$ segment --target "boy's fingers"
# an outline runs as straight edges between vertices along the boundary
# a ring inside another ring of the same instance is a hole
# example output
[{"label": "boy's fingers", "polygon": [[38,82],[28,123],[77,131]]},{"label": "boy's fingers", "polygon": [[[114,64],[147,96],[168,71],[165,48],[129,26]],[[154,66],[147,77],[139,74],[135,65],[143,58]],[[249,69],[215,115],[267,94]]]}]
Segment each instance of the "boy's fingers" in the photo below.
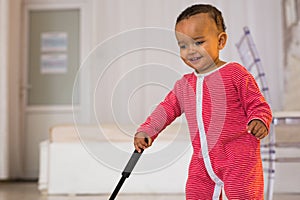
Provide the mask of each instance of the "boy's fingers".
[{"label": "boy's fingers", "polygon": [[151,137],[147,137],[148,143],[147,144],[149,148],[152,144],[152,140]]},{"label": "boy's fingers", "polygon": [[248,129],[248,133],[250,133],[254,135],[255,133],[255,129],[254,129],[256,125],[256,123],[257,122],[253,121],[248,125],[247,131]]},{"label": "boy's fingers", "polygon": [[259,139],[263,139],[267,134],[267,130],[264,125],[265,124],[260,123],[257,121],[254,120],[250,122],[247,129],[248,131],[248,133],[250,133]]},{"label": "boy's fingers", "polygon": [[136,134],[134,138],[134,145],[136,150],[140,153],[141,153],[141,151],[151,146],[153,141],[146,133],[140,132]]},{"label": "boy's fingers", "polygon": [[135,140],[134,144],[135,148],[139,153],[143,150],[149,147],[149,145],[150,147],[152,143],[152,139],[150,137],[148,138],[147,136],[147,140],[148,140],[146,143],[145,138],[138,137],[140,138],[135,138]]},{"label": "boy's fingers", "polygon": [[259,133],[260,135],[260,131],[262,127],[260,124],[256,123],[255,124],[255,125],[252,130],[252,135],[253,133],[256,137]]},{"label": "boy's fingers", "polygon": [[257,137],[260,139],[263,139],[267,134],[267,130],[263,127],[262,127],[256,136]]},{"label": "boy's fingers", "polygon": [[143,148],[148,145],[147,144],[143,139],[138,139],[136,142],[136,145],[137,143],[138,147]]},{"label": "boy's fingers", "polygon": [[135,145],[135,149],[140,153],[142,153],[140,152],[146,148],[145,145],[144,145],[141,143],[136,143]]},{"label": "boy's fingers", "polygon": [[141,150],[137,144],[134,144],[136,150],[137,150],[140,154]]},{"label": "boy's fingers", "polygon": [[264,132],[261,128],[260,130],[258,130],[255,134],[255,135],[257,138],[261,138],[263,136]]},{"label": "boy's fingers", "polygon": [[254,120],[253,121],[252,120],[248,126],[248,133],[253,133],[251,134],[256,135],[259,131],[265,127],[263,124],[258,121]]}]

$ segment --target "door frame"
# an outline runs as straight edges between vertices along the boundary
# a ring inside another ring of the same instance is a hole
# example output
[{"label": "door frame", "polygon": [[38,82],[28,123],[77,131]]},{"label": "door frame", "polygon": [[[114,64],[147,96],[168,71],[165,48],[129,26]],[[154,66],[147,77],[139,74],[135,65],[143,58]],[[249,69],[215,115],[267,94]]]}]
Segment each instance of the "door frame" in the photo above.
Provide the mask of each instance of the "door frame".
[{"label": "door frame", "polygon": [[[28,86],[28,72],[29,68],[28,64],[29,42],[29,19],[30,11],[34,11],[65,10],[79,10],[80,19],[79,20],[80,25],[79,36],[80,39],[79,44],[79,63],[81,64],[86,56],[87,56],[91,48],[92,28],[91,20],[92,18],[92,0],[79,0],[75,2],[74,1],[66,0],[53,1],[47,0],[25,0],[22,11],[23,20],[21,29],[23,34],[21,40],[21,50],[20,81],[20,87],[19,91],[20,97],[20,121],[19,126],[20,134],[19,132],[20,141],[25,141],[26,133],[26,113],[32,112],[33,113],[40,113],[47,112],[56,113],[54,112],[62,113],[66,112],[70,113],[74,110],[80,110],[80,107],[84,107],[90,100],[82,97],[88,97],[87,92],[89,90],[82,90],[82,88],[88,88],[89,83],[81,81],[79,82],[80,88],[82,92],[79,98],[79,105],[75,107],[72,105],[62,105],[40,106],[32,106],[28,107],[27,101],[28,97],[28,90],[31,86]],[[24,165],[25,163],[25,150],[26,146],[25,142],[21,143],[20,151],[21,157],[21,165],[22,176],[26,178]],[[83,80],[88,77],[80,77],[79,80]]]}]

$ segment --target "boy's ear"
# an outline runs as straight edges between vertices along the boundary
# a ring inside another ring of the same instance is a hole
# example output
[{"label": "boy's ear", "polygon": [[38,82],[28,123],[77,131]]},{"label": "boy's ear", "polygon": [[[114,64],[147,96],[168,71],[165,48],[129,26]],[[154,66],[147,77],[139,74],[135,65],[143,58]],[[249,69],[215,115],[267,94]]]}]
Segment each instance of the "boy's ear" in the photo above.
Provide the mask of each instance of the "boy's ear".
[{"label": "boy's ear", "polygon": [[218,37],[218,46],[219,50],[221,50],[225,47],[227,40],[227,34],[225,32],[221,32]]}]

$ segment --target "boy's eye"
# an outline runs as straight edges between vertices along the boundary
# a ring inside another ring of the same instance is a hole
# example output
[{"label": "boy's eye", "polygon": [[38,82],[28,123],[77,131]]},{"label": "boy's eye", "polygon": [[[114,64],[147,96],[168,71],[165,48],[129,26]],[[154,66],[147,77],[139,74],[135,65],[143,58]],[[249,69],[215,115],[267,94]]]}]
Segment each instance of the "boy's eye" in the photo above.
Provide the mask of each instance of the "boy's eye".
[{"label": "boy's eye", "polygon": [[196,41],[195,44],[197,46],[201,45],[205,42],[203,41]]},{"label": "boy's eye", "polygon": [[181,49],[186,49],[186,45],[184,44],[180,44],[179,47]]}]

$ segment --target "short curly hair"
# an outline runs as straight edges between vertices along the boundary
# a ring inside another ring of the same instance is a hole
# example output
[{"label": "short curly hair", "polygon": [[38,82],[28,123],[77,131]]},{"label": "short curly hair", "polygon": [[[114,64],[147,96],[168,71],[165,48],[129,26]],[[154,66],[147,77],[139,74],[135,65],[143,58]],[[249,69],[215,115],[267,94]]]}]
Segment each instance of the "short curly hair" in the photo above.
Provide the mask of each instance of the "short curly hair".
[{"label": "short curly hair", "polygon": [[215,7],[211,5],[207,4],[195,4],[197,5],[193,5],[187,8],[178,16],[176,21],[176,25],[181,21],[185,19],[187,19],[192,16],[201,13],[208,13],[210,16],[215,22],[219,31],[225,32],[226,28],[222,14],[222,12]]}]

